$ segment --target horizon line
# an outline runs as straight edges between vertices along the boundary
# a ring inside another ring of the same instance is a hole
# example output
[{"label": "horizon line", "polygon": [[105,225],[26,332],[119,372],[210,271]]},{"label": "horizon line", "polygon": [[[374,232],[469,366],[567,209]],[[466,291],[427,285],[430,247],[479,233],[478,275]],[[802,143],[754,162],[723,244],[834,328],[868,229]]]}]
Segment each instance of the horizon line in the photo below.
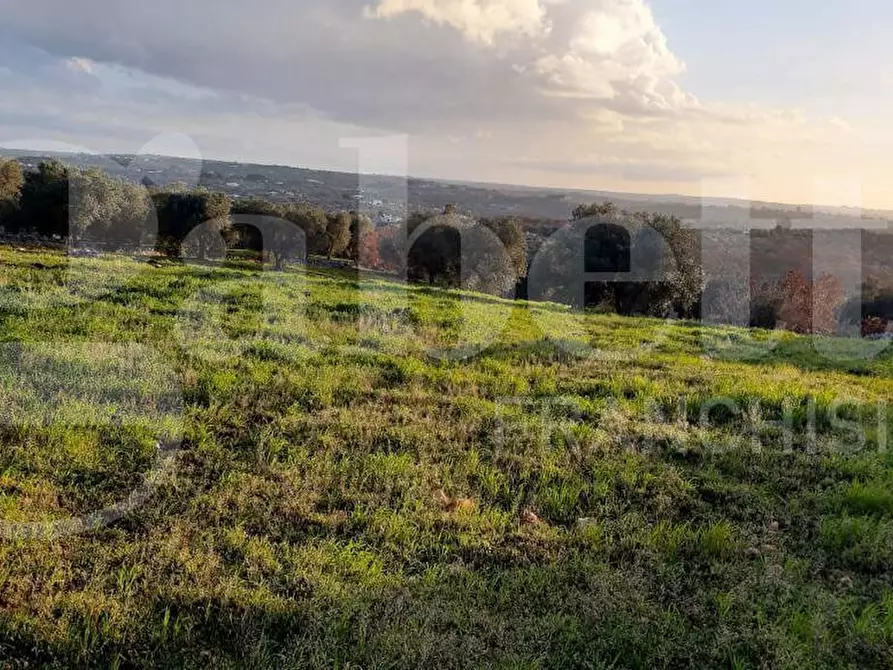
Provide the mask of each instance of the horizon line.
[{"label": "horizon line", "polygon": [[[455,178],[420,175],[399,175],[375,172],[350,171],[321,167],[273,162],[259,162],[210,157],[204,158],[171,154],[141,154],[129,152],[98,152],[82,148],[78,150],[17,148],[0,145],[0,151],[9,151],[38,156],[50,156],[54,155],[111,157],[116,156],[165,158],[203,163],[208,162],[227,163],[244,166],[253,166],[323,172],[342,175],[358,175],[387,178],[437,182],[491,189],[508,188],[547,191],[559,193],[576,193],[607,197],[614,196],[619,198],[680,199],[697,201],[692,203],[671,203],[663,201],[667,204],[687,204],[724,203],[724,207],[744,207],[753,205],[850,211],[855,212],[873,212],[893,217],[893,209],[862,207],[847,205],[820,203],[800,203],[765,200],[751,200],[735,196],[707,196],[668,192],[652,193],[637,191],[611,191],[592,188],[571,188],[522,183],[466,180]],[[123,169],[128,166],[118,163]]]}]

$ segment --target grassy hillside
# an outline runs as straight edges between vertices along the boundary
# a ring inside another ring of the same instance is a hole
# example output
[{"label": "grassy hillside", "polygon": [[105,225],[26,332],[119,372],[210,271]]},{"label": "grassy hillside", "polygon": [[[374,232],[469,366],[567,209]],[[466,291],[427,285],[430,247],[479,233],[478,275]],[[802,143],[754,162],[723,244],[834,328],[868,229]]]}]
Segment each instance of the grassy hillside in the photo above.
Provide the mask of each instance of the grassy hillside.
[{"label": "grassy hillside", "polygon": [[[893,664],[893,462],[886,446],[893,364],[887,354],[841,342],[595,315],[577,316],[558,306],[521,304],[371,281],[359,285],[350,275],[318,272],[259,273],[257,266],[157,267],[130,260],[77,259],[0,249],[0,391],[4,418],[0,454],[0,664],[15,666],[90,664],[124,667],[160,664],[183,667],[538,667],[883,668]],[[786,411],[793,427],[789,442],[779,424]]]}]

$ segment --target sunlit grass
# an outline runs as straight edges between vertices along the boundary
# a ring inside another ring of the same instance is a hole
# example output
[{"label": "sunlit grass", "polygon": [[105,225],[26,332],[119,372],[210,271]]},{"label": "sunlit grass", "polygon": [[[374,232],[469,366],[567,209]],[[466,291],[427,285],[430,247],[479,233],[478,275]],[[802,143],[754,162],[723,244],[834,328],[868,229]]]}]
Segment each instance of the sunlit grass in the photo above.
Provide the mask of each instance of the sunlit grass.
[{"label": "sunlit grass", "polygon": [[[160,471],[148,498],[114,523],[86,533],[33,540],[12,536],[0,542],[0,660],[4,664],[211,667],[889,667],[893,661],[893,555],[893,457],[887,451],[893,372],[890,351],[850,341],[574,312],[564,307],[402,285],[380,277],[302,268],[263,273],[252,264],[152,264],[119,257],[69,260],[60,255],[0,249],[0,519],[4,527],[77,518],[125,500],[149,472]],[[158,444],[174,446],[173,469],[158,469]]]}]

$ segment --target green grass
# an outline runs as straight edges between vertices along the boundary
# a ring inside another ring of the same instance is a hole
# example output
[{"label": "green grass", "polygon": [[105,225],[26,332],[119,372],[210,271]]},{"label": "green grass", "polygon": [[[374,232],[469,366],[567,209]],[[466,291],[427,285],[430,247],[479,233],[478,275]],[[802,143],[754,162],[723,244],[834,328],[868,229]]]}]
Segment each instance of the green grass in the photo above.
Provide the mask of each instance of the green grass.
[{"label": "green grass", "polygon": [[[0,664],[7,666],[339,667],[660,668],[887,668],[893,663],[893,460],[887,451],[893,357],[846,343],[691,324],[573,313],[556,305],[530,304],[358,278],[346,271],[262,273],[252,264],[154,266],[127,259],[76,259],[0,248]],[[112,510],[146,482],[152,484],[108,524],[65,525],[99,510]],[[786,415],[794,434],[786,442],[782,428]]]}]

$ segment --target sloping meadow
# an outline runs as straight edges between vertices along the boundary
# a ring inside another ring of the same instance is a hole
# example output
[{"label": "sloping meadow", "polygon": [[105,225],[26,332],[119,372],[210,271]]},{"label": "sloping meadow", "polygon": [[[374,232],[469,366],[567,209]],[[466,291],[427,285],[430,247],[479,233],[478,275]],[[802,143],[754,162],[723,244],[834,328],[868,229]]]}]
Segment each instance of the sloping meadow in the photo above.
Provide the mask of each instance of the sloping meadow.
[{"label": "sloping meadow", "polygon": [[402,285],[383,277],[299,268],[275,273],[247,263],[206,265],[79,258],[2,248],[0,255],[0,661],[5,665],[167,665],[181,667],[889,667],[893,662],[893,465],[888,446],[893,360],[883,344],[572,312],[558,305],[513,302],[481,295]]}]

